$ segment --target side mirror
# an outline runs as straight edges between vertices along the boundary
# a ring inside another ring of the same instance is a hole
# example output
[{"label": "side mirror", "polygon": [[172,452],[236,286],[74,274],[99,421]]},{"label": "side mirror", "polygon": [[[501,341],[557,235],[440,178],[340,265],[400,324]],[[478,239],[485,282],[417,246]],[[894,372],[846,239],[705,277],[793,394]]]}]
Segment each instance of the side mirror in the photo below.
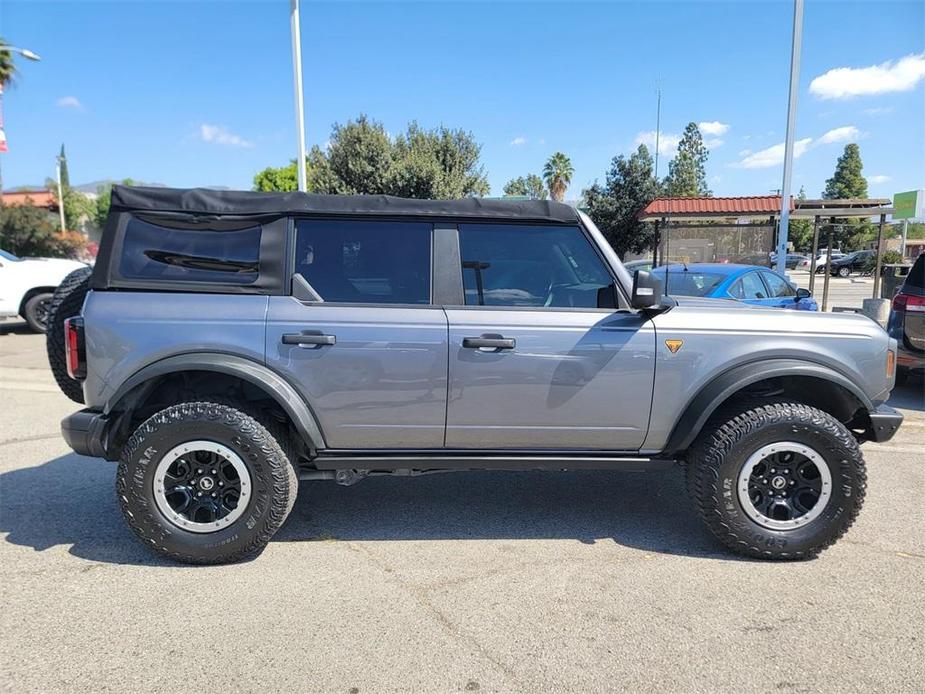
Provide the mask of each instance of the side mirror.
[{"label": "side mirror", "polygon": [[797,288],[797,292],[796,294],[795,301],[799,301],[803,299],[811,298],[812,294],[807,289],[803,288]]},{"label": "side mirror", "polygon": [[632,308],[637,309],[641,309],[652,308],[660,305],[663,297],[662,282],[649,272],[641,270],[637,270],[634,274],[631,302]]}]

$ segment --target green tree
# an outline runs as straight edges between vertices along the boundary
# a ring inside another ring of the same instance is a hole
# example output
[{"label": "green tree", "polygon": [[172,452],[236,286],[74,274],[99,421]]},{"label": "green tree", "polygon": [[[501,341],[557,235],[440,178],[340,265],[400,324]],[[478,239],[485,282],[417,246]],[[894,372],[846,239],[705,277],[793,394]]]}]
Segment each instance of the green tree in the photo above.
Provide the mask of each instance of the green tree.
[{"label": "green tree", "polygon": [[[355,121],[349,121],[345,125],[335,124],[327,151],[314,146],[307,156],[307,187],[311,192],[343,194],[387,194],[419,198],[453,198],[488,194],[489,184],[479,160],[481,148],[469,132],[442,127],[428,131],[412,121],[404,133],[392,140],[381,124],[362,115]],[[294,161],[284,168],[266,168],[254,176],[255,190],[297,190],[296,166]]]},{"label": "green tree", "polygon": [[63,196],[63,204],[66,230],[77,230],[84,219],[94,219],[94,204],[89,198],[69,186],[61,185],[61,197],[56,180],[46,179],[46,188],[51,191],[56,204],[61,205]]},{"label": "green tree", "polygon": [[[793,244],[794,250],[811,252],[812,248],[813,230],[813,220],[805,218],[795,218],[791,217],[789,221],[788,230],[788,238]],[[802,201],[807,199],[805,188],[801,186],[797,199]]]},{"label": "green tree", "polygon": [[553,199],[560,202],[564,199],[565,193],[573,175],[574,171],[570,158],[561,152],[555,152],[544,165],[543,176],[550,194]]},{"label": "green tree", "polygon": [[8,43],[0,36],[0,87],[5,87],[13,82],[16,76],[17,71],[13,57],[12,51],[7,49]]},{"label": "green tree", "polygon": [[702,136],[696,123],[690,122],[686,127],[678,146],[677,154],[669,163],[669,171],[664,181],[665,194],[674,197],[706,197],[713,195],[707,185],[706,178],[705,166],[709,153],[703,142]]},{"label": "green tree", "polygon": [[823,195],[823,199],[845,199],[868,198],[868,184],[862,173],[863,165],[860,154],[859,145],[852,143],[845,146],[844,151],[837,161],[833,177],[826,180],[826,185]]},{"label": "green tree", "polygon": [[468,132],[461,130],[451,130],[442,126],[434,130],[424,130],[417,123],[411,122],[405,133],[397,137],[394,145],[393,166],[389,189],[395,194],[405,197],[447,199],[486,195],[490,189],[484,170],[479,162],[481,147]]},{"label": "green tree", "polygon": [[60,168],[60,181],[62,188],[66,190],[70,188],[68,165],[64,144],[62,143],[58,159]]},{"label": "green tree", "polygon": [[[823,199],[863,199],[868,197],[868,184],[862,173],[863,167],[859,147],[855,142],[845,146],[842,156],[838,158],[833,176],[826,180],[826,186],[823,195]],[[849,251],[861,249],[874,237],[875,229],[868,219],[848,218],[844,220],[843,242],[843,250]]]},{"label": "green tree", "polygon": [[628,252],[640,253],[652,246],[654,231],[652,224],[640,222],[637,217],[638,213],[659,195],[659,184],[654,175],[654,162],[646,146],[641,144],[636,151],[627,158],[621,155],[614,158],[603,185],[596,183],[583,193],[588,213],[617,253],[622,255]]},{"label": "green tree", "polygon": [[504,186],[504,194],[508,196],[524,196],[533,199],[545,200],[547,197],[547,192],[543,180],[538,176],[534,174],[528,174],[527,176],[523,176],[512,179]]},{"label": "green tree", "polygon": [[78,251],[83,239],[79,234],[60,234],[47,210],[30,204],[12,206],[0,205],[0,247],[14,254],[21,256],[63,257],[72,256]]},{"label": "green tree", "polygon": [[[106,223],[111,205],[112,184],[107,184],[97,187],[97,198],[91,203],[90,214],[91,220],[98,229],[102,230]],[[135,183],[130,177],[122,180],[121,185],[134,185]]]}]

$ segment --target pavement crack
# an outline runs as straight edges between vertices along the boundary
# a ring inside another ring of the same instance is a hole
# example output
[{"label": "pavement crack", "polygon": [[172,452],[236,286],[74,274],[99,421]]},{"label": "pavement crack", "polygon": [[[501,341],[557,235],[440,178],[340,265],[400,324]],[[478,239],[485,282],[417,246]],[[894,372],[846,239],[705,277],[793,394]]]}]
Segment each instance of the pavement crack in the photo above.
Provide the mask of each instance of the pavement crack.
[{"label": "pavement crack", "polygon": [[0,441],[0,447],[19,443],[35,441],[56,439],[60,437],[60,433],[57,432],[53,434],[40,434],[31,436],[8,439]]}]

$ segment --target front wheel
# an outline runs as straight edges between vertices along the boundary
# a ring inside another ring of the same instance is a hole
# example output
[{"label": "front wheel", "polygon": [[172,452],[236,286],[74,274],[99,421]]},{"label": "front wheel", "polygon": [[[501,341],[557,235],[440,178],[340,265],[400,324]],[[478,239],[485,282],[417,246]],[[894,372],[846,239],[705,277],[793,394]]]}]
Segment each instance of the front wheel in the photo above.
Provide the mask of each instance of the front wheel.
[{"label": "front wheel", "polygon": [[726,410],[712,419],[687,455],[688,488],[707,527],[724,545],[741,554],[757,558],[782,559],[810,559],[839,539],[853,523],[863,503],[866,487],[866,470],[861,452],[851,432],[831,415],[800,403],[766,402]]},{"label": "front wheel", "polygon": [[846,278],[850,276],[851,271],[849,267],[842,267],[838,269],[838,276],[842,278]]},{"label": "front wheel", "polygon": [[137,429],[124,448],[117,472],[117,494],[125,520],[144,544],[161,554],[186,563],[217,564],[237,561],[259,553],[286,519],[297,494],[298,478],[280,443],[261,423],[234,407],[208,402],[192,402],[172,406],[152,416]]},{"label": "front wheel", "polygon": [[26,303],[23,310],[23,316],[32,331],[39,333],[45,333],[47,329],[49,314],[49,310],[53,297],[53,293],[40,293],[31,297]]}]

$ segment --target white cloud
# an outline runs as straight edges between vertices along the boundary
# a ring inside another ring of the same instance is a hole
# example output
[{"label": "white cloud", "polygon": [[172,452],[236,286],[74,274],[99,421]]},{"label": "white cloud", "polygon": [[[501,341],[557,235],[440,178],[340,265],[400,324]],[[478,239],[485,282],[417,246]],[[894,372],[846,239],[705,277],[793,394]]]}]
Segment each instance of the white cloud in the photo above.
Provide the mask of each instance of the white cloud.
[{"label": "white cloud", "polygon": [[878,65],[861,68],[838,67],[828,71],[812,80],[809,92],[823,99],[847,99],[858,96],[910,91],[925,77],[925,53],[908,55],[897,61],[887,61]]},{"label": "white cloud", "polygon": [[743,149],[738,152],[738,156],[743,157],[750,155],[753,151],[750,149]]},{"label": "white cloud", "polygon": [[868,182],[875,184],[880,184],[888,182],[893,179],[887,175],[875,175],[868,178]]},{"label": "white cloud", "polygon": [[[661,132],[659,136],[658,149],[660,155],[670,155],[674,153],[681,139],[679,135],[672,133]],[[634,141],[635,147],[643,143],[651,152],[655,151],[656,131],[652,130],[638,133]]]},{"label": "white cloud", "polygon": [[698,127],[703,134],[707,135],[720,136],[725,134],[730,129],[730,125],[717,121],[710,121],[708,122],[702,122],[698,124]]},{"label": "white cloud", "polygon": [[854,126],[844,126],[827,131],[819,139],[819,143],[824,144],[829,144],[856,140],[861,137],[861,132]]},{"label": "white cloud", "polygon": [[886,115],[892,113],[894,109],[891,105],[890,107],[877,107],[865,109],[863,111],[864,114],[872,116]]},{"label": "white cloud", "polygon": [[724,144],[724,140],[717,138],[707,138],[703,140],[705,146],[709,149],[716,149]]},{"label": "white cloud", "polygon": [[517,147],[525,145],[527,143],[527,139],[522,136],[516,136],[509,144],[513,147]]},{"label": "white cloud", "polygon": [[76,96],[65,96],[57,99],[57,106],[63,108],[69,108],[79,110],[83,110],[83,105]]},{"label": "white cloud", "polygon": [[540,138],[537,142],[541,145],[545,145],[546,143],[546,142],[545,138]]},{"label": "white cloud", "polygon": [[253,143],[230,131],[223,126],[207,124],[201,124],[199,130],[199,136],[203,141],[220,145],[233,147],[248,148],[253,147]]},{"label": "white cloud", "polygon": [[[765,168],[782,165],[784,159],[785,149],[785,143],[779,143],[765,149],[749,154],[733,166],[746,169]],[[798,158],[804,154],[813,142],[813,138],[806,138],[795,141],[793,153],[794,158]]]}]

